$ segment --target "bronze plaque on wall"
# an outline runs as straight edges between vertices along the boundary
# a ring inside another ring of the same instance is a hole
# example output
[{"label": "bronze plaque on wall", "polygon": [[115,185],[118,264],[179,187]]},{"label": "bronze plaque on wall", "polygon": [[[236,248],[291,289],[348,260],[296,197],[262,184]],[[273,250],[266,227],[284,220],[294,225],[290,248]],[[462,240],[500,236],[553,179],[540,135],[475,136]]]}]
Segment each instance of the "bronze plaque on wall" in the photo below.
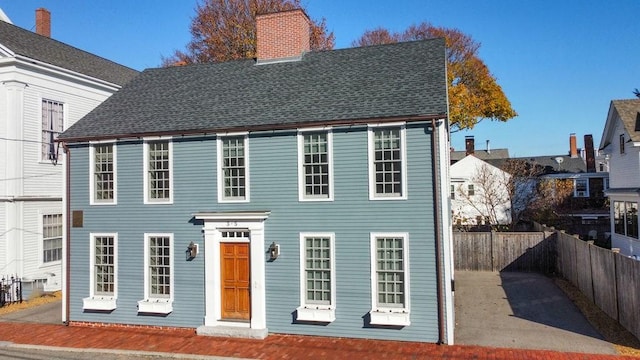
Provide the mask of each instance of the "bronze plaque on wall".
[{"label": "bronze plaque on wall", "polygon": [[80,228],[83,227],[83,211],[81,210],[74,210],[76,211],[72,211],[72,227],[76,228]]}]

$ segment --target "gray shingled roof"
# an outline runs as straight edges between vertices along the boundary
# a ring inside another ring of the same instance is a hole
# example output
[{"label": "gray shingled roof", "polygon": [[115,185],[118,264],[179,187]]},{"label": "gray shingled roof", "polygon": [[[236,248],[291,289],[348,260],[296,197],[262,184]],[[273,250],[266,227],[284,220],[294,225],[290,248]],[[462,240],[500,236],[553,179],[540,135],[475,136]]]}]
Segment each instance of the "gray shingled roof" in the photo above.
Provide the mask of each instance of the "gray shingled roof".
[{"label": "gray shingled roof", "polygon": [[[573,158],[568,155],[557,155],[553,156],[536,156],[512,158],[509,160],[518,160],[523,161],[543,167],[543,174],[568,173],[583,173],[587,171],[585,161],[580,157]],[[486,161],[494,166],[501,168],[507,159],[491,159]]]},{"label": "gray shingled roof", "polygon": [[145,134],[178,133],[238,129],[264,128],[323,122],[419,116],[445,117],[447,111],[444,39],[434,39],[422,41],[308,53],[299,61],[255,65],[255,60],[242,60],[223,63],[193,65],[145,70],[135,79],[62,134],[61,139],[84,140],[94,138],[125,137]]},{"label": "gray shingled roof", "polygon": [[[501,159],[509,158],[509,154],[508,149],[492,149],[489,151],[485,150],[481,150],[475,149],[473,155],[478,158],[482,160]],[[453,163],[461,160],[467,156],[466,150],[462,150],[458,151],[450,151],[450,161]]]},{"label": "gray shingled roof", "polygon": [[0,20],[0,43],[16,54],[83,74],[122,86],[128,82],[137,75],[137,71],[55,40],[21,28]]},{"label": "gray shingled roof", "polygon": [[640,141],[640,99],[629,99],[625,100],[613,100],[612,103],[623,123],[625,128],[630,135],[632,141],[636,142]]}]

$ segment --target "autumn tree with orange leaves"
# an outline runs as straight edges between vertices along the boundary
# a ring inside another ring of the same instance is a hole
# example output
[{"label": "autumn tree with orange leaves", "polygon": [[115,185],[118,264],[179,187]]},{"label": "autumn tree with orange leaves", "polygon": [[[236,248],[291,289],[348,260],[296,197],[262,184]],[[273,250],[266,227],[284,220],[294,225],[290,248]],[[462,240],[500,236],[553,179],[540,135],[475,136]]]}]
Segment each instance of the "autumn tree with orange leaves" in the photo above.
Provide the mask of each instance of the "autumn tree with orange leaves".
[{"label": "autumn tree with orange leaves", "polygon": [[[192,37],[185,51],[176,51],[172,57],[162,59],[163,66],[180,65],[199,63],[219,62],[247,58],[254,58],[256,53],[256,15],[296,9],[304,9],[299,0],[204,0],[196,6],[196,15],[193,19],[190,29]],[[319,21],[311,20],[311,50],[325,50],[332,49],[334,45],[334,34],[327,30],[324,18]]]},{"label": "autumn tree with orange leaves", "polygon": [[517,115],[496,79],[490,72],[488,68],[478,55],[480,44],[476,42],[469,36],[456,29],[439,27],[424,22],[418,25],[413,25],[401,33],[392,33],[382,27],[366,31],[361,38],[353,42],[352,46],[365,46],[444,37],[447,51],[447,76],[449,96],[449,117],[453,129],[471,129],[480,121],[487,119],[505,122]]}]

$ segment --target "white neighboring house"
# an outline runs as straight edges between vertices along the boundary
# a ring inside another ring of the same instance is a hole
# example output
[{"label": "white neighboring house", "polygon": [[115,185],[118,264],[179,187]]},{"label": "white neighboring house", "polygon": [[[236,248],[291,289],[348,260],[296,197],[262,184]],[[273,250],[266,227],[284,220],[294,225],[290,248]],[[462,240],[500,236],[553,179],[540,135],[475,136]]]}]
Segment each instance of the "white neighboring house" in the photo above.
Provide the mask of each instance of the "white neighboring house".
[{"label": "white neighboring house", "polygon": [[507,225],[511,223],[511,200],[505,184],[511,176],[506,172],[472,155],[467,156],[453,164],[450,169],[451,185],[450,191],[453,225]]},{"label": "white neighboring house", "polygon": [[0,278],[13,276],[22,277],[24,289],[29,289],[31,285],[43,286],[46,291],[60,290],[62,283],[63,233],[63,174],[65,161],[62,150],[56,141],[58,135],[117,91],[127,82],[137,75],[136,71],[50,38],[50,13],[45,9],[37,9],[36,14],[36,33],[17,27],[0,10],[0,149],[0,232]]},{"label": "white neighboring house", "polygon": [[631,99],[627,100],[615,100],[611,102],[600,145],[600,150],[609,158],[609,189],[604,192],[609,197],[611,212],[611,247],[620,249],[620,253],[631,257],[640,258],[640,244],[638,218],[638,208],[640,201],[640,99]]}]

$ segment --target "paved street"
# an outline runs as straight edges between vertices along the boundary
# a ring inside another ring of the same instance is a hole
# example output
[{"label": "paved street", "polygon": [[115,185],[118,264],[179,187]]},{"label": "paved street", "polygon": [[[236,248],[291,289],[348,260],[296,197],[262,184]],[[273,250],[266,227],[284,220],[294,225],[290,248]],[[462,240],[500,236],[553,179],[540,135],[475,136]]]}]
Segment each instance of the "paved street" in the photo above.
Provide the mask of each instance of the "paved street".
[{"label": "paved street", "polygon": [[138,352],[118,350],[71,349],[67,348],[48,347],[24,345],[6,344],[0,343],[0,360],[13,360],[17,359],[32,360],[85,360],[89,358],[99,360],[155,360],[174,359],[197,360],[211,360],[238,359],[234,358],[212,356],[203,356],[165,353]]}]

